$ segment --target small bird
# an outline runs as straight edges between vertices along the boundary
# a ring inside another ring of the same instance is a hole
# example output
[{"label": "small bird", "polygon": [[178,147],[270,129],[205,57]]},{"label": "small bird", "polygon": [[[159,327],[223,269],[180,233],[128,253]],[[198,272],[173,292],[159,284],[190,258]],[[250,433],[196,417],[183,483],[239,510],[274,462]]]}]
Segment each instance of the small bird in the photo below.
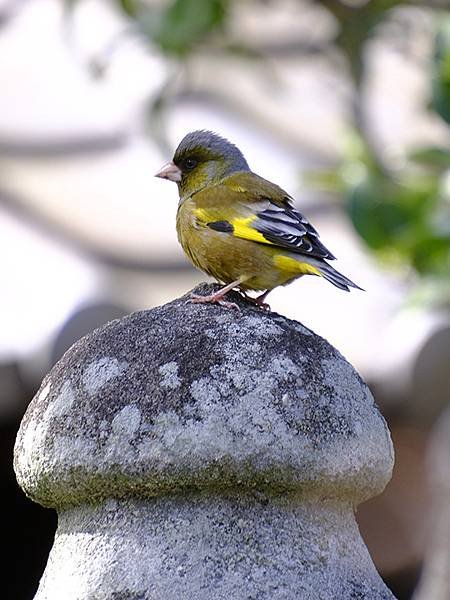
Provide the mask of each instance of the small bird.
[{"label": "small bird", "polygon": [[[270,311],[265,301],[269,292],[278,286],[287,284],[304,275],[321,276],[340,289],[348,291],[350,287],[362,289],[325,262],[336,258],[321,242],[317,231],[293,205],[293,198],[278,186],[252,172],[240,150],[233,144],[213,132],[202,130],[188,133],[177,147],[172,161],[163,166],[155,176],[178,183],[179,203],[176,220],[178,239],[187,256],[195,266],[225,285],[216,292],[205,296],[193,295],[191,301],[201,303],[216,303],[229,308],[237,305],[224,299],[227,293],[235,287],[250,301]],[[263,292],[255,298],[248,296],[248,290]]]}]

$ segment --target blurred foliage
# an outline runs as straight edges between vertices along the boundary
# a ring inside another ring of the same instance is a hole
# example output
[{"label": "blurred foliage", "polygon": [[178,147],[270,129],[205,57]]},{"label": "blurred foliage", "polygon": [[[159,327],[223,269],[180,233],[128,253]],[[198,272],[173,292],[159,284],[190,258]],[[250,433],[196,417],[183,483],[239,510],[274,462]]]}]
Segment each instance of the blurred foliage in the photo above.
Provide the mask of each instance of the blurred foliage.
[{"label": "blurred foliage", "polygon": [[130,0],[121,0],[120,4],[129,15],[137,19],[139,30],[166,54],[181,57],[189,55],[197,45],[201,43],[224,26],[226,14],[227,0],[175,0],[161,7],[150,7],[144,4]]},{"label": "blurred foliage", "polygon": [[386,260],[396,264],[410,264],[419,275],[445,276],[448,268],[450,233],[450,226],[445,227],[439,217],[442,208],[439,190],[439,183],[435,177],[406,177],[396,181],[375,173],[367,172],[360,184],[347,188],[347,209],[356,229],[368,246]]},{"label": "blurred foliage", "polygon": [[[403,7],[419,7],[435,13],[434,51],[430,52],[428,69],[430,96],[429,110],[449,125],[450,121],[450,18],[447,0],[310,0],[309,4],[329,12],[336,24],[332,39],[309,45],[304,39],[281,39],[275,50],[279,53],[285,51],[286,55],[323,56],[340,69],[352,85],[353,95],[349,102],[352,119],[348,138],[353,141],[344,147],[342,162],[331,169],[309,174],[308,179],[311,184],[340,198],[356,230],[369,249],[386,264],[414,274],[428,289],[432,281],[437,292],[435,300],[450,305],[450,246],[450,147],[438,147],[407,149],[407,159],[402,167],[394,166],[380,147],[370,126],[364,87],[369,77],[366,56],[367,46],[377,37],[385,37],[390,30],[391,45],[407,39],[410,26],[403,23],[398,11]],[[246,40],[236,40],[232,31],[232,17],[239,0],[114,0],[120,10],[126,15],[135,31],[167,57],[184,67],[198,52],[235,53],[237,47],[243,60],[270,56],[271,48],[257,47]],[[169,106],[174,89],[171,69],[159,95],[152,99],[151,115],[160,128],[165,105]],[[263,5],[277,7],[277,0],[245,0],[257,12]],[[77,0],[66,0],[67,6],[73,7]]]},{"label": "blurred foliage", "polygon": [[434,58],[433,73],[432,107],[446,122],[450,124],[450,14],[441,22],[436,38]]},{"label": "blurred foliage", "polygon": [[[386,264],[413,271],[427,290],[426,294],[416,293],[416,297],[421,297],[432,303],[450,306],[450,147],[431,147],[417,148],[409,152],[406,163],[400,168],[391,166],[370,147],[371,141],[365,134],[364,126],[360,126],[355,133],[353,145],[348,143],[343,162],[327,180],[334,182],[334,191],[341,194],[354,227],[369,248]],[[429,83],[431,99],[429,109],[450,124],[450,16],[446,15],[437,20],[433,54],[429,71]]]},{"label": "blurred foliage", "polygon": [[[307,174],[306,181],[312,187],[337,194],[344,199],[344,205],[356,230],[368,247],[386,264],[396,267],[411,267],[422,279],[437,278],[450,283],[450,196],[449,181],[450,153],[440,148],[427,148],[419,150],[412,155],[416,161],[420,161],[422,168],[406,168],[389,175],[375,163],[362,138],[354,132],[347,141],[344,161],[336,168]],[[446,300],[442,296],[443,287],[437,284],[438,296],[435,300]]]}]

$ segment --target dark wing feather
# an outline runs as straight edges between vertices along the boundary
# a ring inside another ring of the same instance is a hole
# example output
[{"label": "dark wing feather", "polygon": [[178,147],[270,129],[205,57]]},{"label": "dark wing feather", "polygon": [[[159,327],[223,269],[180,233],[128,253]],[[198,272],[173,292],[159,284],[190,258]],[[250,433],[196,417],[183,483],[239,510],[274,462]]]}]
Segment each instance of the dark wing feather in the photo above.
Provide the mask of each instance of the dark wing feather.
[{"label": "dark wing feather", "polygon": [[[232,226],[234,235],[262,243],[266,242],[286,249],[292,252],[321,259],[336,259],[321,242],[317,231],[300,212],[295,209],[292,198],[280,187],[249,171],[235,173],[229,176],[216,186],[203,189],[195,195],[197,209],[208,214],[208,220],[204,219],[206,226],[224,232],[231,232]],[[243,219],[247,222],[240,224],[240,229],[236,228],[236,222]],[[263,239],[256,239],[252,235],[256,231]],[[234,219],[230,218],[231,206],[235,212]],[[254,216],[248,220],[249,214]]]},{"label": "dark wing feather", "polygon": [[317,232],[304,216],[294,208],[286,197],[283,205],[271,203],[269,207],[257,213],[257,219],[252,222],[252,227],[262,234],[268,241],[281,247],[288,249],[293,252],[304,254],[318,258],[331,260],[335,259],[332,253],[321,243]]}]

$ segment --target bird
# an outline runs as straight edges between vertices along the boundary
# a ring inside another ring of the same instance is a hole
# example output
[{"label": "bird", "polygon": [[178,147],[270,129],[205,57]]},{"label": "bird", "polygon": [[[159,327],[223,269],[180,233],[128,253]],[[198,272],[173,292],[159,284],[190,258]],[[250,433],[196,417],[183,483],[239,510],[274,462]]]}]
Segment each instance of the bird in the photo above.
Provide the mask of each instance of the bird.
[{"label": "bird", "polygon": [[[227,293],[235,288],[248,300],[267,310],[271,310],[265,299],[274,288],[288,284],[305,275],[320,276],[341,290],[362,289],[327,263],[336,258],[323,244],[316,229],[294,206],[294,199],[280,187],[253,172],[238,147],[220,135],[204,129],[188,133],[180,142],[171,161],[164,165],[154,176],[177,183],[179,195],[176,223],[178,239],[187,257],[195,266],[222,284],[220,289],[208,295],[191,295],[191,301],[195,303],[213,303],[234,309],[236,304],[225,299]],[[249,291],[262,292],[255,297],[248,295]]]}]

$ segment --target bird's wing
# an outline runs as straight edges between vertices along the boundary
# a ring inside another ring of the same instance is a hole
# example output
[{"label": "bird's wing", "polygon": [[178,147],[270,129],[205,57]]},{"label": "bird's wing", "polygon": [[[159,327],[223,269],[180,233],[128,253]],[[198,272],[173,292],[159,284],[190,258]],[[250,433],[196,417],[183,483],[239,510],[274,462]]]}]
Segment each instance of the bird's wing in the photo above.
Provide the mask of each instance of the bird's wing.
[{"label": "bird's wing", "polygon": [[213,188],[205,189],[195,195],[197,210],[196,215],[199,223],[214,230],[228,233],[240,238],[281,247],[297,253],[321,259],[334,260],[334,256],[321,242],[317,231],[300,212],[295,209],[292,198],[280,188],[252,173],[238,173],[227,178]]}]

